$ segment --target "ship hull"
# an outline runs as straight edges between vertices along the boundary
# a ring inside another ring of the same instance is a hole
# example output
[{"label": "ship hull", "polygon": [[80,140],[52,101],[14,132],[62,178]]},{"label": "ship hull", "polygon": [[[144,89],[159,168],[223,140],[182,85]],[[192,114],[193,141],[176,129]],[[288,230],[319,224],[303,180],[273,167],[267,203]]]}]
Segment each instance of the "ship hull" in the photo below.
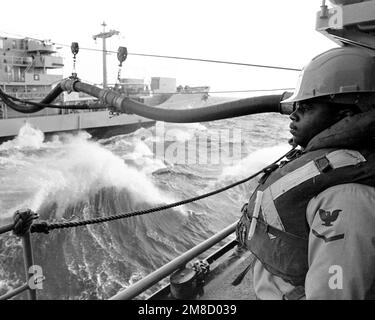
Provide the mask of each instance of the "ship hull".
[{"label": "ship hull", "polygon": [[155,121],[135,115],[121,114],[117,116],[110,116],[109,111],[98,111],[94,112],[83,112],[60,115],[42,116],[32,116],[8,119],[0,119],[0,143],[13,138],[18,135],[20,129],[27,123],[33,127],[42,131],[46,137],[61,133],[75,133],[79,131],[86,131],[91,134],[93,138],[107,138],[116,135],[129,133],[136,130],[141,127],[149,127],[155,124]]}]

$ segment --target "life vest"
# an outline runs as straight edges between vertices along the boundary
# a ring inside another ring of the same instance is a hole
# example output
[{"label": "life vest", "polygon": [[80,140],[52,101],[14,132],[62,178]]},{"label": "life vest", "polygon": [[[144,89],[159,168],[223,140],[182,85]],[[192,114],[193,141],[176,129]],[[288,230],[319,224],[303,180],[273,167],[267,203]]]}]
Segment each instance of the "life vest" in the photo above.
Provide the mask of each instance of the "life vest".
[{"label": "life vest", "polygon": [[[305,153],[295,159],[280,166],[275,170],[265,176],[250,198],[248,205],[244,206],[242,216],[237,226],[237,237],[240,243],[247,248],[261,261],[263,265],[270,273],[279,277],[295,286],[303,286],[308,269],[308,246],[309,226],[306,219],[306,208],[311,199],[326,189],[339,184],[352,183],[364,184],[375,187],[375,149],[366,149],[356,150],[332,148],[326,149],[320,149]],[[252,238],[248,239],[251,220],[256,220],[256,226]],[[253,214],[258,215],[257,219],[252,219]],[[257,194],[260,201],[256,204]]]}]

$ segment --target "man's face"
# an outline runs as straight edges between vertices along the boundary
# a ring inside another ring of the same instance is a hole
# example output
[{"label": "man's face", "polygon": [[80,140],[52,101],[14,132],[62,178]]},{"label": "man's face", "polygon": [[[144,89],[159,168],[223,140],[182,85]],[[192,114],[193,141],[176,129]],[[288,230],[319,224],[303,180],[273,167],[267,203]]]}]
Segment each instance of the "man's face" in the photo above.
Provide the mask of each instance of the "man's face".
[{"label": "man's face", "polygon": [[333,108],[326,104],[317,102],[297,102],[295,106],[295,111],[289,116],[292,121],[290,125],[290,131],[293,136],[294,142],[302,147],[306,147],[309,141],[316,135],[322,131],[329,127],[335,123],[339,120],[338,115]]}]

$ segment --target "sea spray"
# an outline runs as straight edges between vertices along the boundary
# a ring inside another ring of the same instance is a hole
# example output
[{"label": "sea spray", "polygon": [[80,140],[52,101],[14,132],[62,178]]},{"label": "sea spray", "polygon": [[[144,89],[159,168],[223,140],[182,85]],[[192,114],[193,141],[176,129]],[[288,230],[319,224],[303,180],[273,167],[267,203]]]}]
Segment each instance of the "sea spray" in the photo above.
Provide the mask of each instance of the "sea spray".
[{"label": "sea spray", "polygon": [[[41,134],[35,134],[36,130],[28,128],[27,130],[20,129],[24,135],[21,141],[18,137],[4,146],[2,150],[8,150],[16,148],[20,152],[7,160],[18,162],[17,170],[10,171],[6,179],[10,184],[25,185],[25,195],[29,193],[22,205],[37,211],[44,202],[56,202],[59,208],[58,215],[62,215],[68,205],[86,199],[90,194],[98,192],[102,188],[113,187],[131,192],[135,200],[152,204],[158,204],[174,201],[173,197],[168,196],[156,188],[152,181],[146,174],[146,170],[139,170],[126,164],[123,159],[96,142],[87,140],[88,136],[83,134],[75,136],[66,135],[51,142],[43,142]],[[135,158],[141,158],[146,155],[150,156],[151,151],[147,150],[147,146],[139,144],[135,151]],[[32,137],[28,140],[26,132],[30,133]],[[159,164],[156,169],[161,168],[164,164]],[[40,148],[44,149],[41,155]],[[8,167],[13,164],[9,161]],[[146,163],[145,168],[151,165]],[[27,149],[27,153],[22,152]]]},{"label": "sea spray", "polygon": [[18,134],[13,140],[5,142],[0,145],[0,150],[19,149],[40,149],[43,144],[44,140],[44,136],[43,132],[35,128],[30,124],[27,121],[20,129]]},{"label": "sea spray", "polygon": [[289,150],[291,149],[291,146],[287,144],[284,144],[276,146],[262,149],[253,152],[248,155],[231,166],[227,166],[222,169],[222,173],[218,180],[220,181],[225,180],[229,178],[245,178],[258,171],[270,164],[279,158]]},{"label": "sea spray", "polygon": [[[254,159],[254,151],[285,145],[288,135],[287,119],[280,116],[256,115],[202,124],[207,129],[195,130],[190,140],[184,142],[176,136],[170,135],[168,143],[186,143],[199,136],[215,137],[215,132],[229,128],[240,128],[243,132],[243,141],[221,139],[223,149],[227,148],[229,143],[241,144],[242,158],[232,164],[175,164],[160,160],[155,154],[154,143],[160,143],[152,130],[142,133],[142,129],[132,134],[91,142],[84,136],[60,135],[52,141],[42,143],[39,148],[13,148],[0,150],[0,193],[1,215],[10,208],[18,209],[34,200],[42,204],[39,211],[43,213],[55,212],[56,208],[50,202],[60,202],[60,206],[79,200],[75,205],[67,205],[64,216],[56,220],[68,219],[73,221],[77,219],[107,216],[151,207],[146,189],[131,191],[127,185],[134,188],[139,187],[136,180],[142,175],[163,198],[170,194],[180,200],[199,195],[248,176],[278,157],[280,151],[274,150],[274,159],[266,154],[259,156],[258,162],[248,166]],[[111,222],[76,228],[51,231],[48,235],[32,234],[35,261],[42,266],[46,277],[44,288],[39,294],[41,299],[107,299],[132,283],[218,232],[239,218],[241,205],[247,200],[252,189],[256,184],[255,180],[218,195],[173,209]],[[7,255],[0,267],[0,281],[11,278],[25,281],[22,260],[22,248],[15,252],[2,249]],[[189,126],[180,126],[180,132],[189,131]],[[166,128],[178,129],[178,125],[166,124]],[[137,204],[137,196],[147,203]],[[80,184],[79,180],[87,180],[88,186]],[[128,174],[129,179],[122,180],[123,173]],[[96,192],[99,186],[111,185]],[[64,187],[71,180],[72,188]],[[41,190],[38,199],[36,195],[37,189]],[[217,141],[211,138],[209,146]],[[131,176],[128,169],[136,172]],[[188,214],[179,214],[182,209]],[[85,188],[87,194],[79,188]],[[149,292],[139,298],[145,298]]]}]

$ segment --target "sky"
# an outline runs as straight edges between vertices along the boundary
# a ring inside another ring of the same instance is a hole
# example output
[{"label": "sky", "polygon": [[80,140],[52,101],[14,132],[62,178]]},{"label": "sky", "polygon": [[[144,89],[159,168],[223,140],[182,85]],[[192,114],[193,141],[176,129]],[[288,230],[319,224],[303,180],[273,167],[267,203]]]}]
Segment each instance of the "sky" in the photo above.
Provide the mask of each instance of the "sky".
[{"label": "sky", "polygon": [[[127,47],[129,53],[141,53],[218,60],[296,68],[300,69],[318,54],[336,46],[336,44],[315,30],[316,13],[320,10],[321,0],[270,0],[266,1],[244,0],[157,0],[115,0],[97,1],[67,0],[63,1],[39,0],[18,0],[17,2],[1,1],[0,35],[11,37],[17,35],[45,40],[49,39],[54,43],[67,45],[58,51],[63,56],[65,65],[63,73],[65,77],[71,75],[73,57],[69,47],[72,42],[78,42],[81,48],[102,49],[102,39],[93,40],[93,35],[103,31],[101,24],[105,21],[107,25],[106,30],[114,29],[121,33],[107,40],[107,50],[116,51],[119,46]],[[134,56],[129,54],[121,70],[121,78],[143,78],[147,82],[153,77],[172,77],[177,79],[177,84],[194,86],[207,85],[214,91],[269,89],[295,87],[299,72],[210,63]],[[91,83],[102,83],[102,52],[80,49],[77,57],[76,70],[80,78]],[[119,63],[115,54],[107,55],[108,83],[115,83],[117,76]]]}]

